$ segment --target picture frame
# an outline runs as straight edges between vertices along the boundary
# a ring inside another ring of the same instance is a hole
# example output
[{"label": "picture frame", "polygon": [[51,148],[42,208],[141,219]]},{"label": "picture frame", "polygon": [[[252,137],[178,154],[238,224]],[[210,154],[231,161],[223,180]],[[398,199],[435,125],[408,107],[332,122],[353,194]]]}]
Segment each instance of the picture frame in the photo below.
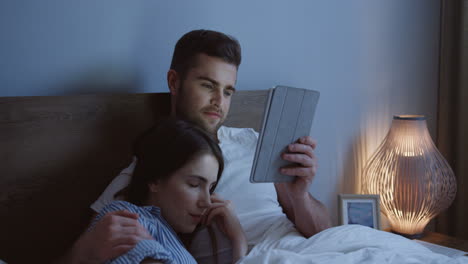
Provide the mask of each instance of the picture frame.
[{"label": "picture frame", "polygon": [[339,200],[338,198],[339,207],[339,220],[341,225],[352,224],[358,224],[366,226],[380,230],[381,226],[380,219],[380,195],[376,194],[369,195],[357,194],[339,194]]}]

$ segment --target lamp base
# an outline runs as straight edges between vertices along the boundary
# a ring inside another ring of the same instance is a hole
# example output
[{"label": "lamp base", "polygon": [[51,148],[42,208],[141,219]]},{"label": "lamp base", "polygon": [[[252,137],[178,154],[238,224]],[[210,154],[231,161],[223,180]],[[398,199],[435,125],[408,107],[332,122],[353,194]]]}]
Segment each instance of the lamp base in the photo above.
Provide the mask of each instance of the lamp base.
[{"label": "lamp base", "polygon": [[424,237],[424,233],[410,234],[406,234],[397,232],[393,230],[391,230],[391,232],[401,236],[405,237],[409,239],[418,239]]}]

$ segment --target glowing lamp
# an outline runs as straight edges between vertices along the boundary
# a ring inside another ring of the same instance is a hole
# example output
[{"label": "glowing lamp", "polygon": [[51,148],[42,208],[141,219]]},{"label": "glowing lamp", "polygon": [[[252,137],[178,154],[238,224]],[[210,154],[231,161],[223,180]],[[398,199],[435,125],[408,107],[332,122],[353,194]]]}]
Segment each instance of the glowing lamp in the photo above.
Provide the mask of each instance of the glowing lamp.
[{"label": "glowing lamp", "polygon": [[382,143],[371,157],[364,170],[362,182],[362,191],[366,194],[380,194],[382,212],[389,220],[392,231],[410,238],[418,238],[423,236],[424,229],[430,220],[448,207],[454,200],[456,193],[456,181],[452,170],[447,162],[437,149],[432,141],[428,131],[425,117],[417,115],[394,116],[390,130]]}]

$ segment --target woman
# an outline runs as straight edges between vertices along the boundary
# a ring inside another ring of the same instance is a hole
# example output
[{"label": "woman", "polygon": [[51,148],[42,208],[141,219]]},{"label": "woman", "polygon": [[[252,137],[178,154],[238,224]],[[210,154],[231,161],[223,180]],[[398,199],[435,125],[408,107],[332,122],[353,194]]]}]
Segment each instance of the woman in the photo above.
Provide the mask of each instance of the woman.
[{"label": "woman", "polygon": [[247,246],[245,235],[237,218],[229,202],[223,200],[212,193],[221,176],[224,165],[222,154],[220,148],[212,137],[199,128],[181,120],[169,119],[162,122],[156,127],[150,130],[138,139],[135,145],[135,155],[138,161],[132,178],[128,187],[121,191],[127,201],[116,201],[103,208],[93,222],[91,229],[98,220],[108,212],[126,210],[139,214],[139,221],[149,232],[155,240],[141,240],[136,247],[127,253],[111,261],[113,263],[196,263],[194,259],[185,248],[178,235],[192,233],[199,224],[210,225],[213,220],[231,241],[233,250],[232,255],[234,263],[246,254]]}]

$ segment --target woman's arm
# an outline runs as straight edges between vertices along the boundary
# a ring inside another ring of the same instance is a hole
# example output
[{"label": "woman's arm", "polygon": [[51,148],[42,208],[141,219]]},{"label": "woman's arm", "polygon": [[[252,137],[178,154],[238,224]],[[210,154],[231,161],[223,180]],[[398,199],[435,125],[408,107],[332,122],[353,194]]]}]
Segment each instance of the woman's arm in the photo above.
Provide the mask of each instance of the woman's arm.
[{"label": "woman's arm", "polygon": [[226,201],[219,198],[215,193],[211,197],[212,205],[205,214],[201,224],[210,225],[215,220],[220,230],[230,239],[232,246],[232,253],[233,263],[236,263],[240,258],[244,257],[247,253],[247,242],[245,234],[235,213],[230,201]]}]

